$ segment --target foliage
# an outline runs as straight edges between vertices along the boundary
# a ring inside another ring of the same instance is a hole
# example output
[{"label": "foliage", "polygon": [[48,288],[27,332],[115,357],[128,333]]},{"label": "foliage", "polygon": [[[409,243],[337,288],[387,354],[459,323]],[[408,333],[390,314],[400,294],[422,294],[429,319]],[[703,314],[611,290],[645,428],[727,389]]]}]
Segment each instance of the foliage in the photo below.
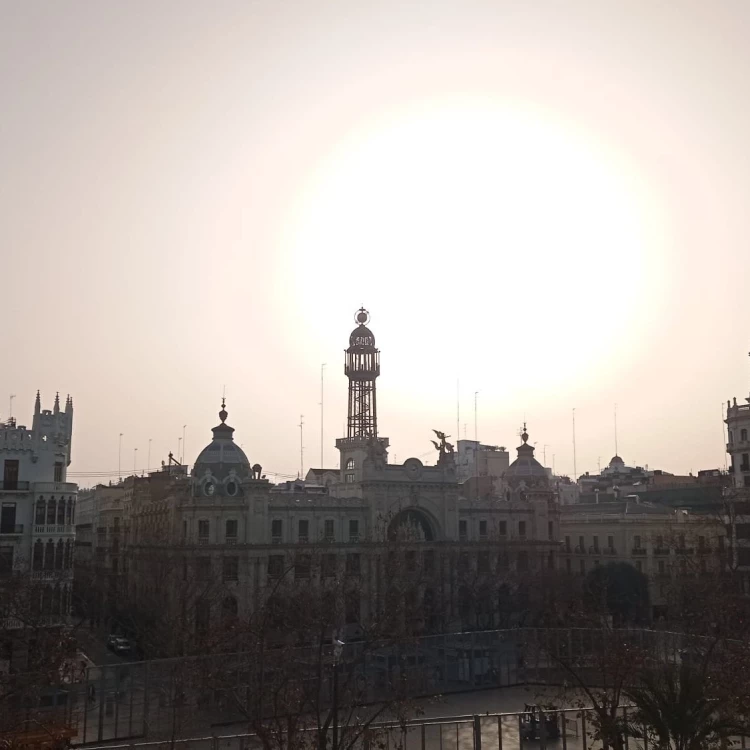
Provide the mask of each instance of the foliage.
[{"label": "foliage", "polygon": [[616,625],[642,623],[648,620],[649,602],[648,580],[644,574],[638,571],[631,564],[620,562],[612,562],[605,565],[594,567],[586,577],[584,587],[586,604],[600,606],[608,612]]}]

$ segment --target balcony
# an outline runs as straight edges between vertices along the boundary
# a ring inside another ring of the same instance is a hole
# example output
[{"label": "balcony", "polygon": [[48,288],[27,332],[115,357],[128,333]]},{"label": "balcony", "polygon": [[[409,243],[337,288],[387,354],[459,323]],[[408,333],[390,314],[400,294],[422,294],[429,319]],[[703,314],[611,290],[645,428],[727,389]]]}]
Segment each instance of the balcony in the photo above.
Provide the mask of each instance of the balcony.
[{"label": "balcony", "polygon": [[589,554],[601,555],[601,549],[597,546],[590,546],[589,549]]},{"label": "balcony", "polygon": [[644,556],[648,553],[647,552],[646,548],[640,547],[636,547],[631,550],[631,554],[634,556]]},{"label": "balcony", "polygon": [[211,542],[209,542],[209,537],[207,536],[199,536],[197,541],[199,545],[207,545]]},{"label": "balcony", "polygon": [[679,555],[690,555],[694,554],[694,550],[691,546],[691,548],[683,547],[681,547],[676,549],[676,554]]},{"label": "balcony", "polygon": [[662,556],[666,556],[669,555],[669,548],[660,547],[656,547],[654,550],[654,555]]},{"label": "balcony", "polygon": [[607,547],[602,550],[604,555],[608,555],[612,556],[617,554],[616,548],[612,547]]},{"label": "balcony", "polygon": [[29,491],[30,482],[26,481],[0,481],[0,491],[5,492],[25,492]]},{"label": "balcony", "polygon": [[227,536],[224,542],[228,545],[236,545],[237,543],[237,537],[235,536]]},{"label": "balcony", "polygon": [[575,553],[578,554],[586,554],[586,552],[585,548],[580,545],[576,545],[575,549]]},{"label": "balcony", "polygon": [[54,524],[48,525],[34,525],[34,533],[43,535],[54,534],[75,534],[75,526],[67,524],[60,525]]},{"label": "balcony", "polygon": [[9,535],[18,535],[23,534],[24,530],[24,525],[20,524],[8,524],[0,527],[0,536]]}]

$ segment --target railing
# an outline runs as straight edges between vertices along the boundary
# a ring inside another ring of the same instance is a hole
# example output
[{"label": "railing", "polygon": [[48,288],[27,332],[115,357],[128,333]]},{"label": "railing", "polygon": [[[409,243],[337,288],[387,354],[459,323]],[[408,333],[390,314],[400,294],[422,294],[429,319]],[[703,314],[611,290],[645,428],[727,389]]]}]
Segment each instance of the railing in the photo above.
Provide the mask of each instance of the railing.
[{"label": "railing", "polygon": [[589,554],[594,554],[598,555],[601,554],[601,549],[595,546],[590,546],[589,550]]},{"label": "railing", "polygon": [[39,524],[34,526],[34,534],[73,534],[75,530],[75,526],[68,524],[59,525],[57,524],[51,524],[43,525]]},{"label": "railing", "polygon": [[235,536],[227,536],[225,539],[225,543],[228,545],[233,545],[237,544],[237,537]]},{"label": "railing", "polygon": [[210,541],[208,536],[199,536],[197,540],[199,545],[207,545],[211,542]]},{"label": "railing", "polygon": [[576,545],[575,549],[575,553],[580,554],[586,554],[586,552],[585,548],[580,545]]},{"label": "railing", "polygon": [[616,555],[617,553],[615,548],[611,547],[608,547],[603,549],[603,553],[606,555]]},{"label": "railing", "polygon": [[27,481],[0,481],[0,491],[12,492],[23,491],[28,491],[30,483]]},{"label": "railing", "polygon": [[631,550],[631,554],[634,556],[644,556],[648,553],[647,552],[646,548],[640,547],[636,547]]},{"label": "railing", "polygon": [[24,524],[9,525],[4,526],[0,526],[0,535],[10,535],[23,534],[24,528]]},{"label": "railing", "polygon": [[660,547],[656,547],[654,550],[654,555],[669,555],[670,550],[667,548]]}]

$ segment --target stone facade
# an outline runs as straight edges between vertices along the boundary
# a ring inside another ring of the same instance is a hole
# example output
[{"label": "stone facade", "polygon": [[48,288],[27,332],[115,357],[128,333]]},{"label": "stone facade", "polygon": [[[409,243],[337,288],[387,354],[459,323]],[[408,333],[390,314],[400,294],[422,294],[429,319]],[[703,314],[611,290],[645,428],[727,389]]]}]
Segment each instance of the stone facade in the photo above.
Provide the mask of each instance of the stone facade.
[{"label": "stone facade", "polygon": [[42,410],[40,394],[37,394],[31,430],[11,419],[0,426],[0,464],[4,473],[0,489],[0,573],[27,577],[31,580],[47,584],[40,588],[39,610],[42,616],[52,621],[65,622],[70,612],[72,588],[77,485],[67,481],[67,470],[70,463],[73,414],[72,398],[67,399],[63,411],[57,395],[52,410]]}]

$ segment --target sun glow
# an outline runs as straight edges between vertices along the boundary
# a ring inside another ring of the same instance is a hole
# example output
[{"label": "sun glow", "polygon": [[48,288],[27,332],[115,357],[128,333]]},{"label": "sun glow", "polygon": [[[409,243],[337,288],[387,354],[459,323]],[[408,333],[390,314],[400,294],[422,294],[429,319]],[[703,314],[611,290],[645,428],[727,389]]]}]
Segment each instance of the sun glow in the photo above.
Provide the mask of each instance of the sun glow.
[{"label": "sun glow", "polygon": [[[435,102],[399,112],[342,141],[311,176],[290,217],[287,235],[298,281],[297,301],[301,308],[318,310],[317,324],[340,325],[342,311],[365,302],[378,318],[376,330],[421,316],[420,335],[423,345],[451,343],[462,368],[492,375],[506,390],[515,388],[508,363],[523,360],[526,388],[579,375],[603,365],[603,358],[624,347],[643,322],[645,312],[638,300],[655,275],[646,229],[648,220],[641,180],[627,171],[622,160],[584,134],[531,110],[513,109],[479,99],[458,99]],[[413,342],[406,335],[401,342],[389,340],[389,359],[408,354]]]}]

